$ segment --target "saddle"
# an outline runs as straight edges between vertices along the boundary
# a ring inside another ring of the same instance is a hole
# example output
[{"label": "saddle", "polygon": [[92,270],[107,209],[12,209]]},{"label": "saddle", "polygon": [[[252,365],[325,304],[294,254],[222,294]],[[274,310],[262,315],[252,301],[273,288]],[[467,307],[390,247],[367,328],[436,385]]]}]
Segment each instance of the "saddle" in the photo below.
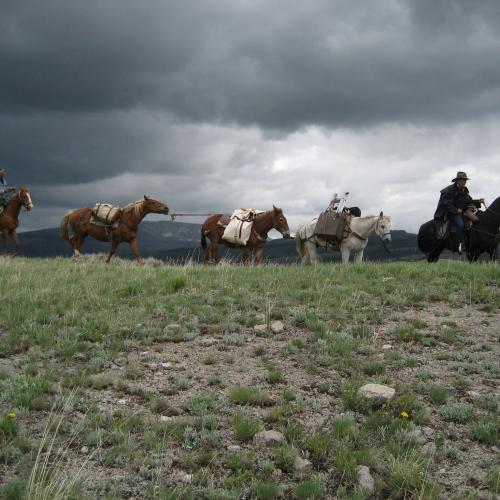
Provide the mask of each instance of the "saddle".
[{"label": "saddle", "polygon": [[343,211],[339,212],[335,211],[326,211],[321,213],[318,219],[313,233],[319,238],[334,246],[338,246],[344,238],[348,236],[350,229],[350,223],[352,216],[350,213]]},{"label": "saddle", "polygon": [[92,216],[90,222],[93,224],[101,226],[112,226],[118,219],[121,213],[121,209],[117,206],[107,203],[97,203],[92,210]]},{"label": "saddle", "polygon": [[[450,231],[451,221],[447,217],[442,221],[436,221],[435,230],[436,228],[436,238],[439,240],[447,239],[450,235],[453,230]],[[465,226],[464,228],[466,232],[470,231],[474,223],[478,221],[479,219],[475,213],[476,212],[475,207],[469,207],[463,211],[463,215]]]},{"label": "saddle", "polygon": [[224,227],[225,227],[223,238],[225,241],[238,246],[245,246],[247,243],[250,237],[254,219],[264,211],[253,209],[238,209],[233,212],[229,219],[229,222],[224,226],[221,222],[224,218],[224,222],[228,219],[224,215],[218,223]]}]

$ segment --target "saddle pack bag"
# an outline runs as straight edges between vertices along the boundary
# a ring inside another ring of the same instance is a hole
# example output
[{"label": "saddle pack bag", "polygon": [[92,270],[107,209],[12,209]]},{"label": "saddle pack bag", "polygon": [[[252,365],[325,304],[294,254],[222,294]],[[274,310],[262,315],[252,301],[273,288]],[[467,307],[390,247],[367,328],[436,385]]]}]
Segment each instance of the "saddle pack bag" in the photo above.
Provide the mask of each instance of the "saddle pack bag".
[{"label": "saddle pack bag", "polygon": [[92,216],[100,222],[107,225],[111,225],[115,222],[118,217],[121,210],[119,207],[108,203],[97,203],[92,211]]},{"label": "saddle pack bag", "polygon": [[449,234],[450,224],[450,220],[447,219],[443,221],[436,221],[436,237],[438,240],[442,240],[448,238]]},{"label": "saddle pack bag", "polygon": [[326,211],[321,213],[318,219],[313,233],[318,237],[330,243],[340,243],[343,239],[346,222],[348,215],[343,212],[331,211]]}]

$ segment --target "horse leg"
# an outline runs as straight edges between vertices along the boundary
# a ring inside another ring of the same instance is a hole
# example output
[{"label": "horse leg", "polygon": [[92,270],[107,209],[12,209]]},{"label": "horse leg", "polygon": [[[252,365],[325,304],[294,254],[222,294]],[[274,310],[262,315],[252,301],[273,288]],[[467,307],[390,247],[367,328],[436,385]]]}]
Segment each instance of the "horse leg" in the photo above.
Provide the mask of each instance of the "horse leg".
[{"label": "horse leg", "polygon": [[317,253],[316,246],[317,245],[313,242],[309,241],[306,242],[305,242],[304,246],[306,250],[306,254],[308,257],[307,261],[308,260],[310,264],[315,265],[320,263],[320,259]]},{"label": "horse leg", "polygon": [[137,239],[135,238],[129,242],[133,253],[136,258],[138,264],[141,265],[142,263],[138,248],[137,243]]},{"label": "horse leg", "polygon": [[[117,240],[112,240],[111,245],[110,252],[109,250],[108,256],[106,260],[106,263],[109,263],[114,253],[115,253],[119,243],[118,242]],[[130,242],[130,244],[132,248],[132,250],[135,254],[133,247],[132,247],[132,242]]]},{"label": "horse leg", "polygon": [[210,252],[212,260],[214,263],[218,264],[220,259],[218,258],[217,251],[217,243],[214,239],[211,243],[210,248]]},{"label": "horse leg", "polygon": [[250,256],[251,256],[252,251],[250,250],[245,249],[243,253],[243,265],[246,266],[248,265]]},{"label": "horse leg", "polygon": [[76,258],[80,257],[80,253],[81,247],[84,241],[86,236],[83,234],[76,234],[76,233],[70,238],[74,238],[73,239],[71,243],[73,247],[74,253],[74,258]]},{"label": "horse leg", "polygon": [[210,256],[210,251],[212,243],[210,241],[210,245],[205,246],[205,247],[203,250],[203,264],[206,265],[208,264]]},{"label": "horse leg", "polygon": [[260,265],[262,260],[263,249],[262,247],[258,247],[256,250],[256,254],[255,263],[256,265]]},{"label": "horse leg", "polygon": [[354,254],[354,259],[353,259],[355,263],[359,263],[362,262],[363,257],[364,249],[363,249],[356,251]]},{"label": "horse leg", "polygon": [[13,230],[11,234],[15,244],[15,249],[13,253],[13,256],[17,255],[17,251],[18,252],[20,247],[20,243],[16,230]]},{"label": "horse leg", "polygon": [[349,248],[345,245],[341,245],[341,254],[342,264],[348,264],[349,262],[350,252]]}]

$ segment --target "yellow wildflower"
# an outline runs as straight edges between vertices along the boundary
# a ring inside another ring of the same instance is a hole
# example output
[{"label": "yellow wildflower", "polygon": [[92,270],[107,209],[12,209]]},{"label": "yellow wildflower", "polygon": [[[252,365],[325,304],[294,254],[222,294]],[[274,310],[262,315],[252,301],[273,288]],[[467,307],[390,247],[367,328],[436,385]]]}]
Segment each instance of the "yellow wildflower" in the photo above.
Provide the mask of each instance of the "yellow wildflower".
[{"label": "yellow wildflower", "polygon": [[7,415],[7,417],[11,418],[15,418],[16,417],[16,413],[14,412],[9,412]]},{"label": "yellow wildflower", "polygon": [[399,414],[404,418],[408,418],[409,416],[409,414],[405,411],[403,411]]}]

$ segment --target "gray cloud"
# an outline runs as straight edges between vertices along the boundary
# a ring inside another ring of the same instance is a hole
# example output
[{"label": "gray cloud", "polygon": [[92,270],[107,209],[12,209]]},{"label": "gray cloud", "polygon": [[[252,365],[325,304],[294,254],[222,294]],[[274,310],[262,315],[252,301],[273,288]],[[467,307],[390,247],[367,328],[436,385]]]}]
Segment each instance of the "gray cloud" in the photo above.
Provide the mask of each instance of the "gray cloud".
[{"label": "gray cloud", "polygon": [[161,109],[191,121],[213,121],[289,129],[315,123],[330,126],[358,126],[382,122],[412,120],[445,122],[491,112],[499,98],[500,69],[499,8],[495,2],[446,1],[436,7],[435,2],[405,2],[365,3],[356,7],[345,1],[277,2],[224,2],[218,1],[150,2],[95,0],[84,2],[48,0],[42,4],[38,2],[8,3],[0,22],[0,60],[3,70],[0,100],[3,109],[14,111],[104,111],[142,107]]}]

